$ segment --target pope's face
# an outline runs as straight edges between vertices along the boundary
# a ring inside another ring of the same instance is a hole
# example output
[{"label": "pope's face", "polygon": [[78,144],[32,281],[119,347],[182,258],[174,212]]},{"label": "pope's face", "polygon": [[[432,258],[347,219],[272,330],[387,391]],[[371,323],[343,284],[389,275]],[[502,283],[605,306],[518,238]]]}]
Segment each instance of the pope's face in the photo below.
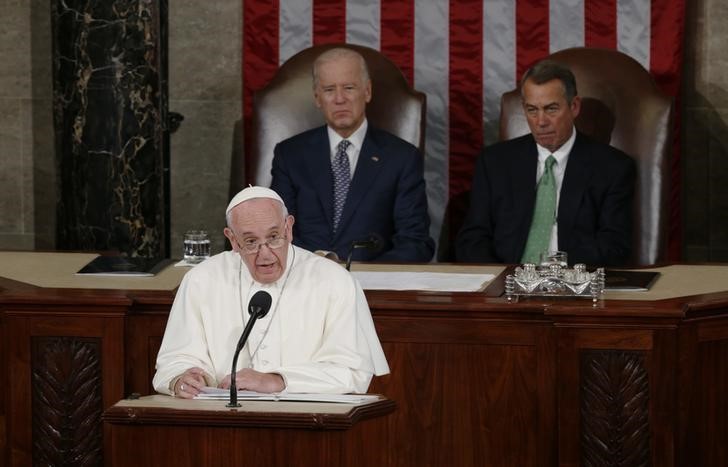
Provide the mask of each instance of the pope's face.
[{"label": "pope's face", "polygon": [[538,85],[531,79],[527,79],[522,88],[522,103],[529,127],[537,143],[553,152],[562,146],[571,136],[575,119],[580,112],[580,98],[576,95],[569,104],[567,100],[564,87],[560,80],[554,79]]},{"label": "pope's face", "polygon": [[[246,201],[235,207],[230,213],[230,226],[225,229],[224,233],[229,240],[233,248],[241,257],[246,266],[255,280],[261,283],[271,283],[276,281],[284,274],[287,263],[288,247],[292,238],[293,215],[284,218],[281,204],[276,200],[265,198],[258,198]],[[245,251],[252,245],[259,245],[256,252]]]},{"label": "pope's face", "polygon": [[321,110],[328,125],[344,138],[349,137],[362,123],[365,117],[366,104],[371,100],[371,80],[363,81],[361,65],[357,58],[345,56],[322,62],[317,69],[317,81],[314,91],[316,105]]}]

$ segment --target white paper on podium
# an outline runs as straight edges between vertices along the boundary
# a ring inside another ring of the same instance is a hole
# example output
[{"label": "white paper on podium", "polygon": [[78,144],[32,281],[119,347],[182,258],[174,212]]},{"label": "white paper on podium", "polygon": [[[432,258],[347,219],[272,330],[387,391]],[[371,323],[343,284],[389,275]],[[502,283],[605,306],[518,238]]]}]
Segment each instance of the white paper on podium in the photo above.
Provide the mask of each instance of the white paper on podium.
[{"label": "white paper on podium", "polygon": [[[305,393],[260,393],[252,391],[246,391],[240,390],[238,393],[238,400],[245,401],[287,401],[310,402],[327,402],[356,404],[375,401],[381,398],[377,395],[357,394],[327,394]],[[204,387],[201,392],[194,398],[205,400],[228,400],[230,396],[230,390],[212,387]]]},{"label": "white paper on podium", "polygon": [[368,290],[409,290],[455,292],[475,292],[481,290],[486,283],[494,279],[494,274],[445,273],[435,272],[405,272],[355,271],[351,274],[359,281],[363,289]]}]

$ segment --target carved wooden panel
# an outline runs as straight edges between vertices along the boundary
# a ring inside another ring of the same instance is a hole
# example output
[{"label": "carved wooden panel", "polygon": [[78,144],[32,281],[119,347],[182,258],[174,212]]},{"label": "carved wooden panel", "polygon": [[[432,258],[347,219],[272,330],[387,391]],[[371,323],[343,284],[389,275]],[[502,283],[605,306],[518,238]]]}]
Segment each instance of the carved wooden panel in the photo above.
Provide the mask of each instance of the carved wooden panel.
[{"label": "carved wooden panel", "polygon": [[582,466],[631,466],[638,467],[650,465],[649,396],[649,382],[643,352],[614,350],[585,350],[580,353],[580,417],[581,429],[580,442]]},{"label": "carved wooden panel", "polygon": [[695,408],[690,414],[694,421],[695,431],[694,456],[690,459],[695,465],[714,466],[723,466],[728,465],[728,400],[726,396],[728,391],[728,336],[724,335],[722,339],[711,335],[711,340],[700,342],[698,346],[695,380],[691,381],[691,385],[696,389]]},{"label": "carved wooden panel", "polygon": [[101,338],[50,337],[32,337],[32,425],[33,465],[81,466],[102,464],[102,445],[101,416],[103,412],[101,374]]}]

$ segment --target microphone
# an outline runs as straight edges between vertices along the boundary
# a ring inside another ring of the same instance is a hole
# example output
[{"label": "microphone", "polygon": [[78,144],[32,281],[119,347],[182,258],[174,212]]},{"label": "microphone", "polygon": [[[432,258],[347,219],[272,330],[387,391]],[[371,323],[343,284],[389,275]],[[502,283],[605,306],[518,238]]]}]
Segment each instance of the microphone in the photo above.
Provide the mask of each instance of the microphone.
[{"label": "microphone", "polygon": [[370,233],[368,237],[365,239],[356,240],[352,241],[347,255],[346,266],[346,270],[349,271],[350,269],[353,253],[355,249],[361,248],[365,248],[372,251],[377,251],[381,248],[382,244],[380,236],[375,233]]},{"label": "microphone", "polygon": [[237,361],[240,352],[244,346],[253,327],[258,318],[263,318],[268,312],[272,303],[272,296],[267,292],[262,290],[255,293],[249,302],[248,309],[250,317],[237,344],[232,363],[230,390],[230,401],[227,407],[241,407],[237,401],[236,372]]}]

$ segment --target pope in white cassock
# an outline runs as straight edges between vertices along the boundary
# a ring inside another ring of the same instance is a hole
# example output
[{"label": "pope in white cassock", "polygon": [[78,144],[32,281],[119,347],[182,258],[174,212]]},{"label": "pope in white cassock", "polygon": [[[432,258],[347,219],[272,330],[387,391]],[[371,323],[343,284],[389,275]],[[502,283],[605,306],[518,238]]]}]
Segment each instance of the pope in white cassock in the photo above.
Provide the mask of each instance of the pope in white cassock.
[{"label": "pope in white cassock", "polygon": [[227,226],[223,231],[234,249],[216,255],[196,266],[186,274],[178,290],[169,318],[157,360],[153,385],[158,392],[191,399],[205,386],[229,387],[233,354],[243,329],[249,318],[247,307],[252,295],[264,289],[273,297],[270,311],[257,321],[239,357],[235,378],[238,389],[263,392],[322,393],[366,392],[372,377],[389,373],[389,368],[376,333],[364,294],[356,280],[341,265],[291,245],[294,218],[288,214],[282,199],[271,189],[250,186],[238,193],[231,201],[226,210]]}]

